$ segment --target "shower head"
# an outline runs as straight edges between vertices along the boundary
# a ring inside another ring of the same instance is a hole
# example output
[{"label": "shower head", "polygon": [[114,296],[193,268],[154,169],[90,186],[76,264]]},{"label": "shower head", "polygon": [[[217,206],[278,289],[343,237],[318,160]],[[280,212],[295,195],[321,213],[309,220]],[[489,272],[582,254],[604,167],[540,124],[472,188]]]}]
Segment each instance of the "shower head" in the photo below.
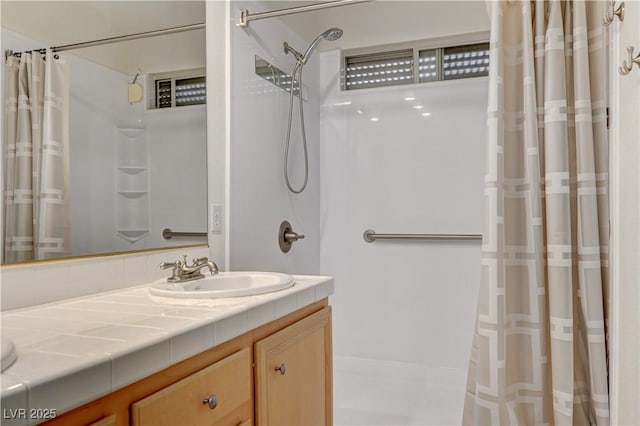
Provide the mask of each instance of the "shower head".
[{"label": "shower head", "polygon": [[335,41],[339,39],[343,34],[343,30],[339,28],[330,28],[320,35],[319,37],[322,37],[329,41]]},{"label": "shower head", "polygon": [[306,63],[313,52],[322,39],[325,39],[329,41],[335,41],[339,39],[343,34],[343,30],[338,28],[330,28],[318,36],[309,46],[300,60],[302,64],[306,64]]},{"label": "shower head", "polygon": [[301,60],[303,64],[305,64],[315,49],[322,39],[325,39],[329,41],[334,41],[339,39],[343,34],[343,30],[338,28],[330,28],[318,36],[309,46],[305,52]]},{"label": "shower head", "polygon": [[322,39],[325,39],[329,41],[334,41],[340,38],[343,34],[343,30],[338,28],[330,28],[321,34],[311,43],[303,55],[290,46],[286,41],[283,44],[285,54],[286,53],[291,53],[294,55],[299,66],[306,64],[306,63],[313,52]]}]

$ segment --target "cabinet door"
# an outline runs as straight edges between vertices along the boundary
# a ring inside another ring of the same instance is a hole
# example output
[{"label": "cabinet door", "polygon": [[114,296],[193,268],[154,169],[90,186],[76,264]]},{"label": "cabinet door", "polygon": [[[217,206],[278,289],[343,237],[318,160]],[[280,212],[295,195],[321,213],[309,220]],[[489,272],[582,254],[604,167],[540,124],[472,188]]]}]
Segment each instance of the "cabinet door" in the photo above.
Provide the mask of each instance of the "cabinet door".
[{"label": "cabinet door", "polygon": [[255,344],[256,378],[256,425],[261,426],[273,426],[280,425],[293,426],[332,425],[332,360],[331,337],[331,311],[329,306],[322,310],[260,341]]},{"label": "cabinet door", "polygon": [[[237,425],[251,418],[252,392],[250,351],[248,348],[234,354],[155,393],[133,404],[131,408],[133,425],[151,425],[155,426],[170,425]],[[210,404],[203,400],[215,397],[215,402]]]}]

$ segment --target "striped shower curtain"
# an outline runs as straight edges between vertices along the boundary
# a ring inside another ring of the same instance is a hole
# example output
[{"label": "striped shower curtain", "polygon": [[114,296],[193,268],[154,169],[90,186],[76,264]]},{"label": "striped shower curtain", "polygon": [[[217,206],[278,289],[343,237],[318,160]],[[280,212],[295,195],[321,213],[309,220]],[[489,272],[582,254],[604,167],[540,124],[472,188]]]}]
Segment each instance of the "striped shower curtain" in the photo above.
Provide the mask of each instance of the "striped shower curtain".
[{"label": "striped shower curtain", "polygon": [[608,147],[606,123],[606,39],[602,24],[606,1],[556,1],[498,1],[491,3],[491,61],[487,132],[487,170],[485,178],[485,224],[482,261],[482,277],[476,326],[468,378],[463,425],[609,425],[606,331],[605,327],[608,279]]},{"label": "striped shower curtain", "polygon": [[3,263],[7,263],[56,258],[70,255],[69,156],[68,117],[69,95],[68,68],[64,59],[55,57],[49,50],[45,56],[37,52],[25,53],[19,58],[10,55],[5,64],[3,142]]}]

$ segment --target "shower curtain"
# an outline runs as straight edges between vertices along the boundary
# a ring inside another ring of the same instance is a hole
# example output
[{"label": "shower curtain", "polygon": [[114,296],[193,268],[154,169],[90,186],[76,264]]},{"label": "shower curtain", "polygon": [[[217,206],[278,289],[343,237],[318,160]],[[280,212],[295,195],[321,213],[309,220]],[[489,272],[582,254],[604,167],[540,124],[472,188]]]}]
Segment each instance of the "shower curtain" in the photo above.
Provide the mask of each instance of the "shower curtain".
[{"label": "shower curtain", "polygon": [[463,425],[605,425],[609,423],[606,334],[605,326],[608,278],[608,146],[606,124],[606,38],[601,22],[606,1],[500,1],[491,3],[491,60],[487,132],[487,170],[485,178],[485,225],[482,255],[482,277],[475,333],[468,376]]},{"label": "shower curtain", "polygon": [[9,56],[5,65],[3,157],[4,188],[3,247],[3,263],[56,258],[70,255],[69,156],[68,115],[69,95],[68,68],[64,59],[55,57],[50,50],[45,56],[37,52],[23,53],[20,58]]}]

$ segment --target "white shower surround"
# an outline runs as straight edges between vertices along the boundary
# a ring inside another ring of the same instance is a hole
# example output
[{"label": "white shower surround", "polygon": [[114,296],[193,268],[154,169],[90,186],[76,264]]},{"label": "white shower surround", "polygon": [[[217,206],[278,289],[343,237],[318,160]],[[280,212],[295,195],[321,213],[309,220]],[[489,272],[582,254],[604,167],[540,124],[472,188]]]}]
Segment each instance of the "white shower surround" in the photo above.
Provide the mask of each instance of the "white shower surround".
[{"label": "white shower surround", "polygon": [[[334,353],[336,357],[336,424],[457,424],[461,419],[466,370],[470,351],[480,277],[480,241],[462,242],[412,242],[402,241],[366,243],[361,235],[369,227],[381,233],[482,233],[483,182],[487,88],[487,77],[425,84],[350,91],[339,90],[340,51],[321,53],[321,218],[321,272],[335,277],[336,290],[331,302],[334,308]],[[387,397],[384,413],[380,410],[381,399],[373,389],[391,391],[396,387],[396,395]],[[358,395],[346,398],[345,388]]]},{"label": "white shower surround", "polygon": [[[302,194],[288,193],[283,174],[284,161],[283,157],[289,99],[288,93],[255,74],[255,54],[286,72],[292,72],[295,62],[294,56],[283,53],[283,42],[286,41],[300,51],[309,44],[278,19],[267,19],[245,29],[231,25],[231,79],[230,210],[229,221],[230,231],[229,252],[230,270],[262,270],[302,274],[317,274],[319,270],[320,221],[319,196],[320,181],[319,164],[319,124],[318,55],[313,55],[304,69],[303,79],[304,89],[310,101],[304,103],[304,112],[309,152],[309,179],[307,187]],[[289,163],[289,176],[294,187],[299,187],[304,177],[304,163],[300,138],[299,115],[297,106],[294,110]],[[297,242],[287,254],[280,252],[277,236],[282,220],[288,220],[295,231],[307,237]],[[268,4],[254,2],[233,2],[231,13],[245,8],[255,12],[264,11]]]}]

